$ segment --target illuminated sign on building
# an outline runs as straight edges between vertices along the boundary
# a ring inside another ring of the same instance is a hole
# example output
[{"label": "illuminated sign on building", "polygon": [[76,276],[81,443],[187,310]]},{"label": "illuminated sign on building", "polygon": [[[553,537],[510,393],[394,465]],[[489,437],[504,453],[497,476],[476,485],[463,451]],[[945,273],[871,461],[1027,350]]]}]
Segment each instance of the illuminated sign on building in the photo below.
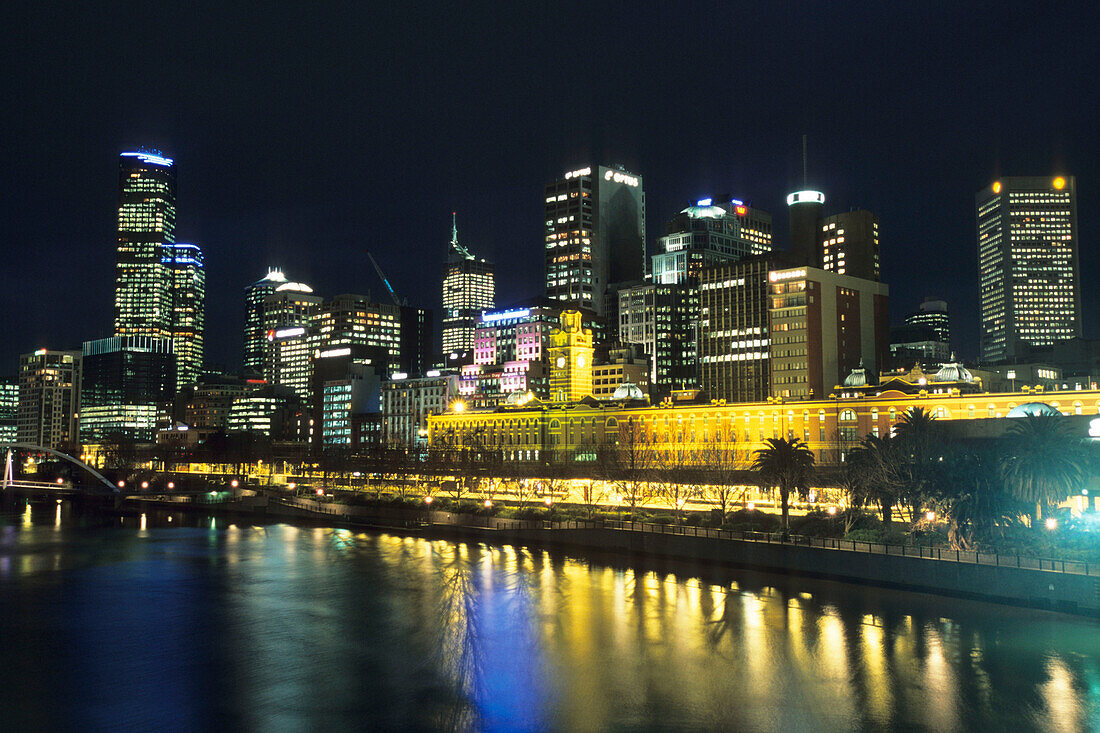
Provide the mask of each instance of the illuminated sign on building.
[{"label": "illuminated sign on building", "polygon": [[293,327],[284,329],[277,330],[271,333],[272,338],[285,338],[305,335],[306,331],[304,327]]},{"label": "illuminated sign on building", "polygon": [[584,167],[586,168],[579,169],[572,171],[566,172],[564,176],[565,179],[569,179],[578,177],[587,176],[591,175],[591,167]]},{"label": "illuminated sign on building", "polygon": [[169,166],[173,165],[173,160],[168,158],[143,152],[125,152],[120,155],[127,157],[135,157],[143,162],[156,165]]},{"label": "illuminated sign on building", "polygon": [[805,277],[807,273],[805,269],[797,269],[799,270],[781,271],[771,271],[769,274],[769,281],[774,282],[802,277]]},{"label": "illuminated sign on building", "polygon": [[790,206],[799,203],[807,203],[824,204],[825,200],[825,196],[822,192],[806,190],[792,193],[787,196],[787,204]]},{"label": "illuminated sign on building", "polygon": [[635,187],[639,186],[639,182],[638,178],[621,172],[609,170],[604,173],[604,179],[607,181],[612,181]]},{"label": "illuminated sign on building", "polygon": [[482,321],[488,323],[513,318],[520,318],[530,316],[530,309],[514,309],[495,313],[484,313],[482,316]]},{"label": "illuminated sign on building", "polygon": [[327,358],[343,356],[347,356],[351,354],[351,349],[347,347],[334,349],[315,352],[315,358]]}]

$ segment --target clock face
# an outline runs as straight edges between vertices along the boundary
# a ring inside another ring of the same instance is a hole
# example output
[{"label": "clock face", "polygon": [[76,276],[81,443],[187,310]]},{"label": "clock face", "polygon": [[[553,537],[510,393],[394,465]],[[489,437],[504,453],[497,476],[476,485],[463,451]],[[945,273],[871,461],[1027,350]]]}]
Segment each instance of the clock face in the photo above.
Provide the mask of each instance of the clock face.
[{"label": "clock face", "polygon": [[556,363],[558,368],[564,368],[566,362],[565,357],[561,356],[560,358],[559,356]]},{"label": "clock face", "polygon": [[583,356],[579,356],[577,360],[577,364],[579,368],[584,368],[585,364],[585,359]]}]

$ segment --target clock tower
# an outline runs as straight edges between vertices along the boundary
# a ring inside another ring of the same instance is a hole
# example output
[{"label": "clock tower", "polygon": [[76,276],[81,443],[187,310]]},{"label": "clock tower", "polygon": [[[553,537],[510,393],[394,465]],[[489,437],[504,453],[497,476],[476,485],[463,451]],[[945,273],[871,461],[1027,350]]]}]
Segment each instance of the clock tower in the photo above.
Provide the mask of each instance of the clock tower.
[{"label": "clock tower", "polygon": [[549,336],[550,378],[550,399],[559,402],[573,402],[592,394],[592,364],[594,349],[592,330],[582,328],[582,314],[575,310],[567,310],[561,313],[560,327],[552,331]]}]

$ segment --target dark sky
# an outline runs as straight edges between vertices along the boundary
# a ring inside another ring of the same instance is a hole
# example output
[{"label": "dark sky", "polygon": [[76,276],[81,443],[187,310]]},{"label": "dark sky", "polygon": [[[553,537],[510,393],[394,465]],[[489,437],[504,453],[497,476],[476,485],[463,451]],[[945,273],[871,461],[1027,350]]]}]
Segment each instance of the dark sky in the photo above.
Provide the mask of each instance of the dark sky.
[{"label": "dark sky", "polygon": [[61,349],[110,334],[118,152],[143,144],[161,149],[179,166],[178,240],[199,243],[207,257],[207,362],[239,368],[244,288],[276,263],[323,294],[383,291],[364,253],[371,249],[401,295],[414,304],[435,307],[452,210],[458,210],[461,239],[477,253],[496,260],[501,302],[542,292],[542,184],[572,168],[619,161],[645,177],[650,245],[687,200],[727,191],[773,213],[779,245],[786,247],[785,193],[801,185],[801,134],[810,136],[810,184],[827,193],[827,214],[862,206],[881,217],[883,270],[895,323],[928,293],[948,298],[961,352],[977,354],[974,193],[999,175],[1077,175],[1086,336],[1100,333],[1100,301],[1091,285],[1098,275],[1097,92],[1094,6],[1065,4],[947,3],[668,3],[653,11],[643,3],[494,3],[487,5],[408,3],[235,4],[85,4],[76,10],[49,3],[7,3],[0,13],[0,241],[3,245],[0,373],[14,373],[17,355],[41,346]]}]

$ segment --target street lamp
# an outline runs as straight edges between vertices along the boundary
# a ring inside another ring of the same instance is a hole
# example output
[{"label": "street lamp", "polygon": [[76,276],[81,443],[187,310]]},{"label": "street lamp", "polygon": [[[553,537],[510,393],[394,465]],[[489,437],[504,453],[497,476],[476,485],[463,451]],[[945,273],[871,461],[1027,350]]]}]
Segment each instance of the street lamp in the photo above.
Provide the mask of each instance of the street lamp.
[{"label": "street lamp", "polygon": [[124,488],[125,486],[125,481],[123,480],[121,480],[117,482],[117,486],[120,488]]},{"label": "street lamp", "polygon": [[430,506],[433,500],[433,497],[429,495],[424,497],[424,503]]},{"label": "street lamp", "polygon": [[1050,517],[1045,520],[1045,525],[1046,529],[1051,530],[1055,530],[1058,525],[1057,519]]},{"label": "street lamp", "polygon": [[925,513],[925,519],[930,522],[936,521],[936,512],[930,510]]},{"label": "street lamp", "polygon": [[174,482],[171,482],[171,481],[167,483],[167,487],[170,491],[171,490],[175,488],[175,486]]},{"label": "street lamp", "polygon": [[144,490],[149,488],[149,484],[148,481],[143,481],[141,484],[141,488]]},{"label": "street lamp", "polygon": [[237,488],[239,485],[238,479],[234,479],[230,482],[230,486],[233,488]]}]

